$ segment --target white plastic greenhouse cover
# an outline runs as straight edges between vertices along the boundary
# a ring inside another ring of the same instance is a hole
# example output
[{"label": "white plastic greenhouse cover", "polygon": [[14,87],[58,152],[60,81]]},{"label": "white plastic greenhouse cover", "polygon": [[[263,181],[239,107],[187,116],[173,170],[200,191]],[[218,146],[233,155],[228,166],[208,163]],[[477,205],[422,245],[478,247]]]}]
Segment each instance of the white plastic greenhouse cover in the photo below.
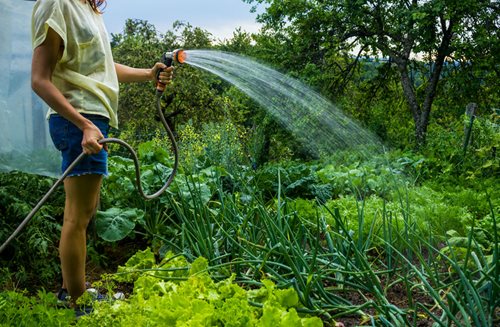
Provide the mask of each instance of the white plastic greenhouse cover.
[{"label": "white plastic greenhouse cover", "polygon": [[56,176],[60,174],[60,158],[50,139],[47,122],[45,118],[47,107],[39,97],[31,90],[30,77],[32,51],[31,46],[31,12],[35,2],[16,0],[0,0],[0,171],[6,172],[16,170],[36,174],[50,176]]}]

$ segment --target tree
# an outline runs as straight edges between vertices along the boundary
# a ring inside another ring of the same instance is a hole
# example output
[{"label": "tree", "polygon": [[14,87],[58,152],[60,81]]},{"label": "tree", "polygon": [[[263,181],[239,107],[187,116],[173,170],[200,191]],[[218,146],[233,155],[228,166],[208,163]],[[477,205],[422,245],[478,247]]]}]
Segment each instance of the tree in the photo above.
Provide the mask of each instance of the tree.
[{"label": "tree", "polygon": [[[127,19],[123,33],[112,35],[111,44],[115,61],[134,67],[152,67],[155,62],[159,61],[163,52],[180,48],[204,48],[212,46],[209,33],[187,23],[175,22],[172,29],[161,35],[154,26],[146,21]],[[132,137],[147,138],[155,134],[160,126],[155,119],[154,83],[128,83],[120,85],[120,101],[119,116],[121,129],[127,131]],[[209,83],[203,83],[210,78],[201,78],[201,73],[190,69],[183,70],[177,69],[175,75],[174,83],[167,88],[166,96],[171,97],[171,109],[177,113],[186,113],[190,114],[197,109],[207,105],[209,98],[213,102]]]},{"label": "tree", "polygon": [[[458,56],[468,62],[473,62],[476,58],[484,58],[484,52],[496,59],[492,61],[498,66],[498,30],[500,26],[499,12],[499,0],[288,0],[243,0],[249,3],[268,3],[265,12],[258,17],[259,21],[265,24],[265,30],[288,36],[287,40],[300,40],[303,49],[307,43],[309,48],[303,54],[302,60],[321,63],[327,53],[332,50],[347,53],[353,58],[354,51],[375,57],[388,58],[391,63],[397,67],[404,96],[414,121],[416,143],[420,146],[424,144],[431,111],[436,92],[446,61]],[[412,68],[417,67],[422,70],[417,76]]]},{"label": "tree", "polygon": [[[192,128],[197,131],[215,130],[222,121],[229,120],[237,127],[240,136],[245,135],[253,115],[251,109],[255,105],[242,93],[215,75],[189,65],[176,66],[173,82],[165,89],[162,100],[162,108],[171,129],[180,136],[178,140],[181,152],[183,145],[190,143],[189,137],[196,134],[181,133]],[[123,32],[112,36],[112,48],[115,61],[134,67],[150,67],[159,60],[163,52],[183,47],[188,50],[213,48],[210,33],[188,23],[174,22],[173,29],[160,34],[154,26],[143,20],[127,20]],[[126,83],[120,85],[121,90],[119,107],[121,138],[132,144],[153,138],[164,131],[156,119],[154,83]],[[234,40],[228,40],[226,44],[242,49],[249,46],[248,37],[237,31],[235,35],[240,35]]]},{"label": "tree", "polygon": [[[160,60],[162,52],[165,47],[173,47],[177,44],[169,44],[163,45],[159,39],[159,34],[155,27],[146,21],[128,19],[125,24],[123,33],[117,34],[113,34],[111,42],[114,59],[116,62],[128,65],[132,67],[152,67],[154,63]],[[154,83],[124,83],[120,84],[120,95],[119,108],[118,112],[120,129],[122,130],[133,129],[132,135],[136,137],[135,133],[149,133],[154,134],[154,128],[158,125],[154,120]]]},{"label": "tree", "polygon": [[193,27],[191,24],[180,21],[175,21],[173,25],[173,30],[180,33],[179,39],[178,41],[182,44],[184,48],[189,49],[204,49],[212,47],[212,36],[209,32],[198,27]]},{"label": "tree", "polygon": [[244,31],[239,27],[234,31],[231,39],[224,39],[218,47],[220,50],[229,52],[247,54],[245,55],[250,55],[252,51],[253,46],[252,45],[252,35]]}]

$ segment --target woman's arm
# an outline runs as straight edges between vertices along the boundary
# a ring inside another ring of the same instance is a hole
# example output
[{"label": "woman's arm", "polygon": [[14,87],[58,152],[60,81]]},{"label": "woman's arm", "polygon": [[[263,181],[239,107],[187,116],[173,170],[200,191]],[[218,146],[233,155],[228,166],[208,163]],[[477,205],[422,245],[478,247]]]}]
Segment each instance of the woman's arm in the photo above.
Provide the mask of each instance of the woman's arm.
[{"label": "woman's arm", "polygon": [[[156,77],[157,71],[165,68],[166,66],[161,63],[156,63],[153,68],[149,69],[145,69],[133,68],[119,63],[115,63],[115,68],[119,82],[127,83],[130,82],[136,82],[155,81]],[[170,67],[160,73],[160,81],[165,84],[169,84],[172,78],[172,72],[173,68]]]},{"label": "woman's arm", "polygon": [[103,136],[99,129],[89,120],[84,117],[79,113],[75,109],[64,96],[55,86],[52,82],[52,75],[56,65],[62,54],[64,46],[62,39],[55,31],[49,28],[46,38],[42,44],[34,49],[32,63],[31,80],[32,88],[48,105],[60,115],[75,124],[83,133],[82,146],[85,153],[89,154],[98,152],[103,148],[98,142]]}]

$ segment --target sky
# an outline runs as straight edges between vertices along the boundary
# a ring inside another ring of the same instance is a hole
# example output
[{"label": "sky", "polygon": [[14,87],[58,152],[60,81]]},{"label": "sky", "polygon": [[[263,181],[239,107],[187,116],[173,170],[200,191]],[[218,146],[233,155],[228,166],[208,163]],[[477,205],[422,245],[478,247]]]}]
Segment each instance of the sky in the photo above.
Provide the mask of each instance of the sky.
[{"label": "sky", "polygon": [[118,33],[122,32],[124,26],[125,20],[129,18],[146,20],[156,26],[157,30],[161,33],[172,29],[172,25],[174,21],[179,20],[190,24],[195,27],[199,27],[211,33],[216,40],[222,40],[231,38],[235,29],[241,27],[244,31],[252,33],[259,31],[259,25],[256,21],[257,13],[250,13],[252,5],[246,3],[241,0],[183,0],[179,1],[165,0],[107,0],[107,6],[103,17],[109,33]]}]

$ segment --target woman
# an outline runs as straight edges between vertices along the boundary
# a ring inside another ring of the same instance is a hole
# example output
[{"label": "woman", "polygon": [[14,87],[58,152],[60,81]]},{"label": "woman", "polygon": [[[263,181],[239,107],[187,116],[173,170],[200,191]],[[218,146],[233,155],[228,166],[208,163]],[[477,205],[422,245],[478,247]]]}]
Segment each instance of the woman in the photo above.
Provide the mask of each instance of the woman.
[{"label": "woman", "polygon": [[167,68],[161,63],[156,63],[152,69],[138,69],[114,63],[107,34],[99,8],[105,4],[105,0],[38,0],[34,6],[32,20],[33,53],[32,68],[32,88],[49,106],[49,127],[51,136],[56,147],[61,151],[63,172],[82,151],[89,155],[70,174],[64,181],[65,197],[64,219],[59,247],[63,281],[62,289],[67,289],[73,308],[77,298],[81,296],[85,290],[86,229],[96,209],[103,175],[107,175],[107,149],[97,142],[107,136],[109,126],[117,128],[117,114],[119,82],[155,81],[156,73],[160,70],[159,80],[165,84],[170,83],[172,76],[172,67]]}]

